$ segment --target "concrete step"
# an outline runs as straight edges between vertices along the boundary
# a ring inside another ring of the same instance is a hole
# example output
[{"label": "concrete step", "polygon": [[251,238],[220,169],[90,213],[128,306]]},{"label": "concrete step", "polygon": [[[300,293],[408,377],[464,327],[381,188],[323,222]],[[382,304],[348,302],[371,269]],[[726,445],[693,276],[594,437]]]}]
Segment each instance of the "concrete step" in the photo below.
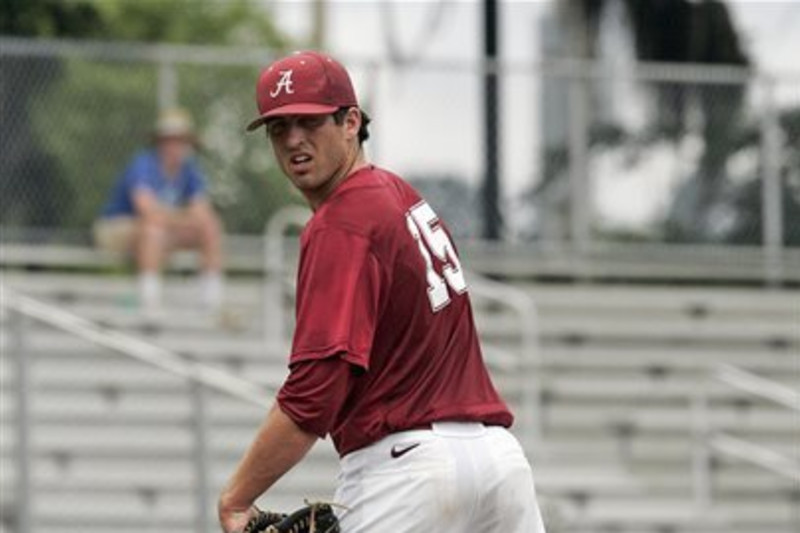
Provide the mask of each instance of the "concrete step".
[{"label": "concrete step", "polygon": [[796,504],[787,498],[783,500],[765,499],[754,500],[745,498],[737,499],[728,499],[715,502],[711,508],[698,510],[690,499],[672,497],[662,498],[644,497],[599,497],[586,501],[584,506],[576,511],[573,523],[587,522],[596,525],[623,524],[627,527],[680,526],[684,527],[702,525],[717,527],[732,526],[763,527],[790,527],[797,524],[797,511]]},{"label": "concrete step", "polygon": [[[571,315],[556,317],[541,313],[537,323],[530,325],[536,327],[542,342],[579,344],[616,342],[628,344],[654,342],[666,345],[684,344],[692,342],[702,345],[713,344],[720,346],[747,344],[764,348],[775,346],[800,346],[800,329],[797,325],[796,315],[788,315],[780,320],[755,317],[738,321],[702,321],[681,318],[667,321],[651,319],[641,315],[629,317],[623,320],[601,313],[596,316],[583,317]],[[476,313],[476,322],[481,333],[489,338],[519,336],[519,326],[517,321],[498,313]]]},{"label": "concrete step", "polygon": [[[170,351],[183,355],[200,358],[223,355],[231,355],[243,358],[263,358],[271,355],[286,360],[288,350],[285,344],[268,342],[263,339],[253,338],[241,338],[234,336],[217,336],[199,337],[189,332],[180,332],[166,331],[157,336],[133,335],[135,337]],[[36,353],[57,353],[64,352],[74,354],[82,350],[89,353],[95,353],[100,349],[88,341],[66,333],[43,328],[34,330],[25,337],[24,350]],[[0,348],[4,357],[11,354],[16,348],[10,335],[3,334],[0,338]]]},{"label": "concrete step", "polygon": [[[559,399],[582,400],[596,399],[605,400],[624,399],[654,402],[661,400],[687,401],[700,391],[704,391],[714,401],[731,401],[740,400],[756,404],[768,402],[757,397],[743,398],[742,392],[718,381],[712,381],[701,372],[674,371],[649,375],[639,372],[624,370],[603,370],[599,371],[569,370],[547,371],[542,378],[543,386],[552,402]],[[800,391],[800,367],[796,372],[777,371],[761,372],[759,376],[778,384]]]},{"label": "concrete step", "polygon": [[[659,432],[670,434],[688,435],[692,426],[691,411],[689,406],[663,406],[633,405],[627,401],[605,403],[599,406],[594,402],[577,402],[570,404],[558,403],[548,406],[542,414],[544,426],[548,431],[585,430],[604,428],[630,432],[642,431]],[[719,430],[731,430],[738,434],[789,435],[800,435],[800,424],[795,413],[787,409],[767,407],[742,408],[722,406],[711,411],[709,418],[712,428]]]},{"label": "concrete step", "polygon": [[542,356],[548,368],[615,370],[631,369],[652,372],[680,370],[703,372],[715,364],[724,363],[742,367],[755,372],[800,372],[800,351],[772,347],[728,349],[687,345],[618,346],[614,347],[597,346],[590,344],[580,345],[549,344],[545,342],[542,346]]},{"label": "concrete step", "polygon": [[526,283],[518,281],[515,286],[526,290],[536,302],[540,309],[555,312],[566,310],[582,309],[592,313],[598,310],[609,312],[654,312],[711,316],[770,314],[790,314],[797,311],[800,299],[800,290],[785,287],[773,289],[759,287],[691,285],[591,284]]},{"label": "concrete step", "polygon": [[[543,463],[553,462],[557,464],[595,464],[613,461],[623,465],[690,465],[694,443],[683,434],[672,434],[637,432],[627,435],[615,435],[605,431],[592,431],[587,429],[570,432],[554,431],[547,434],[544,443],[535,452],[534,457],[539,457]],[[768,437],[760,436],[754,441],[764,447],[795,459],[800,463],[800,448],[793,432],[787,432],[783,434],[775,434]]]},{"label": "concrete step", "polygon": [[[27,271],[19,272],[3,270],[1,280],[9,287],[36,298],[43,298],[62,305],[84,304],[89,305],[103,305],[107,307],[116,307],[122,310],[136,311],[138,307],[137,294],[137,279],[133,274],[117,275],[108,275],[47,272],[35,273]],[[163,279],[164,299],[165,304],[179,311],[191,311],[190,305],[198,302],[198,287],[196,278],[189,276],[168,275]],[[258,290],[264,286],[260,278],[227,278],[225,285],[226,301],[232,305],[253,307],[257,309],[262,307],[263,292]]]}]

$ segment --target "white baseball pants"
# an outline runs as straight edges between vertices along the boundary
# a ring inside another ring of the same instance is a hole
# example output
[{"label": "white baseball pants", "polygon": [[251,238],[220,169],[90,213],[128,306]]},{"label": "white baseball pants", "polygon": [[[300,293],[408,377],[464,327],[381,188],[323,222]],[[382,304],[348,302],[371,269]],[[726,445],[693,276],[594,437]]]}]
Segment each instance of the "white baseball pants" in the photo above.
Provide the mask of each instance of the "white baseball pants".
[{"label": "white baseball pants", "polygon": [[417,430],[395,433],[367,447],[348,454],[342,459],[338,487],[334,501],[344,507],[336,512],[341,520],[341,533],[475,533],[545,533],[538,505],[531,468],[516,438],[507,429],[472,423],[444,422],[434,424],[431,430]]}]

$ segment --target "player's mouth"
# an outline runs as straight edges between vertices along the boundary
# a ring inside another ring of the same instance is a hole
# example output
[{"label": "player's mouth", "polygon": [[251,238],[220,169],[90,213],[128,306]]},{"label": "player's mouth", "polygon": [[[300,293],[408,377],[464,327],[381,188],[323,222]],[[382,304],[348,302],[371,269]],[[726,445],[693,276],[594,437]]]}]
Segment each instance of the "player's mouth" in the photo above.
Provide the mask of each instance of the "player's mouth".
[{"label": "player's mouth", "polygon": [[308,171],[310,168],[312,157],[307,154],[298,154],[290,157],[289,161],[291,170],[296,173],[300,173]]}]

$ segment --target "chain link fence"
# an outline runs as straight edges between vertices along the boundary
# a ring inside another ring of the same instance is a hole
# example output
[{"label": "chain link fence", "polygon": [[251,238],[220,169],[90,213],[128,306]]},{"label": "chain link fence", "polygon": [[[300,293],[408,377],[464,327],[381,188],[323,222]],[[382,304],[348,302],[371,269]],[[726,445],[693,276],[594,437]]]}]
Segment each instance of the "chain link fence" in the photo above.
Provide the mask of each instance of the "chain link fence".
[{"label": "chain link fence", "polygon": [[800,199],[797,134],[800,129],[800,80],[779,80],[736,69],[689,66],[646,66],[618,75],[584,63],[583,74],[575,75],[575,68],[564,74],[545,75],[545,99],[554,120],[564,123],[559,134],[545,140],[543,165],[533,197],[542,221],[540,237],[584,242],[625,240],[654,242],[800,246]]},{"label": "chain link fence", "polygon": [[[480,238],[482,231],[481,189],[485,159],[482,80],[487,68],[498,74],[501,91],[499,106],[500,185],[503,240],[519,243],[564,242],[579,246],[598,242],[695,243],[800,246],[800,77],[773,77],[735,69],[669,65],[636,65],[624,71],[584,62],[488,65],[426,61],[409,64],[377,63],[342,57],[352,73],[363,104],[374,118],[367,150],[370,158],[416,184],[460,238]],[[2,129],[0,133],[0,221],[3,241],[86,239],[112,184],[133,153],[147,143],[158,108],[177,103],[190,109],[198,125],[202,146],[197,155],[208,176],[212,198],[231,234],[260,235],[269,216],[285,205],[302,202],[277,169],[263,134],[245,134],[243,126],[255,112],[253,93],[258,71],[274,57],[270,51],[43,41],[0,38]]]}]

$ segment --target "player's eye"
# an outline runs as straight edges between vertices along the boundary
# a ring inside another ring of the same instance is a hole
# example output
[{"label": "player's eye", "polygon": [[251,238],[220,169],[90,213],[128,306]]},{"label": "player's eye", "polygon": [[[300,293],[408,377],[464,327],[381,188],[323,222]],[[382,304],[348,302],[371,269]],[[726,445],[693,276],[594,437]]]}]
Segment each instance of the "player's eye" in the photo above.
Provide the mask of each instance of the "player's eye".
[{"label": "player's eye", "polygon": [[323,125],[327,119],[329,115],[310,115],[298,118],[297,123],[299,127],[308,131],[312,131],[317,129]]},{"label": "player's eye", "polygon": [[279,137],[284,135],[288,131],[289,123],[284,119],[277,119],[267,123],[266,126],[267,135],[270,137]]}]

